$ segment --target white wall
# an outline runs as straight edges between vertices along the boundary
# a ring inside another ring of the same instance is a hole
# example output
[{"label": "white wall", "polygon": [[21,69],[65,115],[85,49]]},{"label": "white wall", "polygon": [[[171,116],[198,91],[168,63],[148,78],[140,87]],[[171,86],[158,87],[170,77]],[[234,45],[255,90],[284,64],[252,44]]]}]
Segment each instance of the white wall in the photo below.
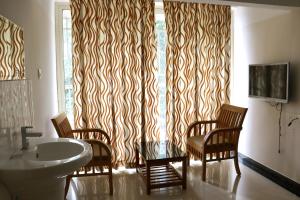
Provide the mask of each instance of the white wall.
[{"label": "white wall", "polygon": [[[233,10],[233,62],[232,103],[237,105],[244,106],[249,108],[244,124],[244,128],[241,134],[239,146],[239,151],[249,157],[294,180],[299,183],[300,181],[300,161],[299,157],[300,147],[300,120],[294,122],[293,126],[289,127],[287,125],[291,118],[300,114],[300,78],[300,38],[300,9],[296,9],[286,8],[282,9],[235,7]],[[266,102],[256,99],[248,98],[248,64],[284,62],[289,60],[291,64],[291,83],[290,91],[291,97],[289,103],[283,105],[282,119],[281,124],[282,128],[281,147],[281,154],[278,153],[279,111]]]},{"label": "white wall", "polygon": [[[25,50],[25,56],[26,78],[31,79],[33,83],[34,119],[34,130],[43,132],[46,137],[51,137],[56,136],[55,132],[50,121],[51,117],[57,114],[56,69],[55,50],[55,33],[54,0],[0,0],[0,14],[14,22],[23,28],[24,32]],[[42,69],[42,75],[41,79],[38,79],[37,72],[38,67]]]}]

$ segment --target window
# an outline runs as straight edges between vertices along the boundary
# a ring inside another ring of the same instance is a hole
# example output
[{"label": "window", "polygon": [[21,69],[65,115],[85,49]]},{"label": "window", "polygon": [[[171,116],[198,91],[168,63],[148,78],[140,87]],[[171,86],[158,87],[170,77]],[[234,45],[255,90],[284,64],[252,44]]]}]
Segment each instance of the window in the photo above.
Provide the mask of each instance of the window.
[{"label": "window", "polygon": [[57,64],[58,94],[58,98],[59,112],[65,111],[71,124],[73,124],[74,119],[73,110],[73,97],[72,74],[72,46],[71,23],[71,12],[68,4],[58,3],[56,6],[56,34]]},{"label": "window", "polygon": [[166,137],[166,77],[166,45],[167,37],[166,32],[165,17],[163,9],[163,3],[161,2],[156,2],[155,5],[155,16],[156,24],[155,29],[156,27],[157,45],[157,58],[159,71],[158,72],[159,95],[159,109],[160,117],[159,121],[160,131],[160,139],[165,141]]},{"label": "window", "polygon": [[[73,124],[74,119],[73,110],[73,98],[72,75],[72,46],[71,23],[71,13],[68,4],[64,3],[56,3],[56,40],[57,58],[58,100],[59,108],[59,112],[66,112],[66,113],[71,124]],[[161,132],[160,136],[161,140],[165,140],[166,136],[166,82],[165,77],[166,71],[166,42],[167,38],[166,34],[165,19],[162,2],[156,2],[155,5],[156,6],[155,13],[156,23],[157,47],[157,57],[159,72],[157,76],[158,80],[159,88],[159,111],[160,115],[159,124]]]}]

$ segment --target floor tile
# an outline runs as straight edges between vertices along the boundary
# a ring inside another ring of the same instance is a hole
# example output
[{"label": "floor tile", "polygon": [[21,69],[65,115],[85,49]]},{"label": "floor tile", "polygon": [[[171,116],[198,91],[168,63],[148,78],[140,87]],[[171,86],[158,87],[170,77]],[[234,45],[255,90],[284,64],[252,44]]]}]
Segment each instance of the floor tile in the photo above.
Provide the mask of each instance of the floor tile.
[{"label": "floor tile", "polygon": [[[200,161],[191,161],[191,166],[188,167],[187,186],[187,190],[182,190],[181,186],[151,190],[151,195],[146,195],[146,186],[139,174],[136,174],[135,169],[121,169],[113,171],[113,177],[114,193],[111,197],[109,194],[108,177],[104,176],[88,177],[72,178],[71,185],[67,198],[69,200],[96,200],[100,199],[107,200],[160,200],[166,199],[175,200],[269,200],[299,200],[300,198],[281,187],[240,163],[242,175],[237,177],[234,167],[233,160],[228,160],[220,162],[207,163],[207,174],[206,183],[201,180],[202,165]],[[179,172],[181,171],[180,163],[174,163]]]}]

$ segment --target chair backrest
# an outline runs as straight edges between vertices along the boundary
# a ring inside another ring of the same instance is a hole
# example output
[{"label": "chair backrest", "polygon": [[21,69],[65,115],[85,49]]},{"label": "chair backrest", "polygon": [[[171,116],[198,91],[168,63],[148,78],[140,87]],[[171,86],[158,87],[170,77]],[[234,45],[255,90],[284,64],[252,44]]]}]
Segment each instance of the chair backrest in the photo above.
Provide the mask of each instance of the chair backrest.
[{"label": "chair backrest", "polygon": [[229,128],[242,128],[242,126],[246,113],[248,109],[227,104],[223,104],[220,110],[220,112],[217,118],[217,127],[222,128],[228,127]]},{"label": "chair backrest", "polygon": [[72,133],[72,129],[67,117],[65,113],[60,113],[60,114],[53,118],[51,120],[56,130],[59,137],[73,137]]}]

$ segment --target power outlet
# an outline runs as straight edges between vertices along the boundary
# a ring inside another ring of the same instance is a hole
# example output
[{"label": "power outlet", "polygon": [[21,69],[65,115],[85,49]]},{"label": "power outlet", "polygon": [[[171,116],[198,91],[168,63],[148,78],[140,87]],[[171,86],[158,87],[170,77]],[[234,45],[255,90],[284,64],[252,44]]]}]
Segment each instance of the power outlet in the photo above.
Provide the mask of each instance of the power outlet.
[{"label": "power outlet", "polygon": [[40,68],[39,67],[37,71],[38,79],[41,79],[42,75],[42,69]]}]

